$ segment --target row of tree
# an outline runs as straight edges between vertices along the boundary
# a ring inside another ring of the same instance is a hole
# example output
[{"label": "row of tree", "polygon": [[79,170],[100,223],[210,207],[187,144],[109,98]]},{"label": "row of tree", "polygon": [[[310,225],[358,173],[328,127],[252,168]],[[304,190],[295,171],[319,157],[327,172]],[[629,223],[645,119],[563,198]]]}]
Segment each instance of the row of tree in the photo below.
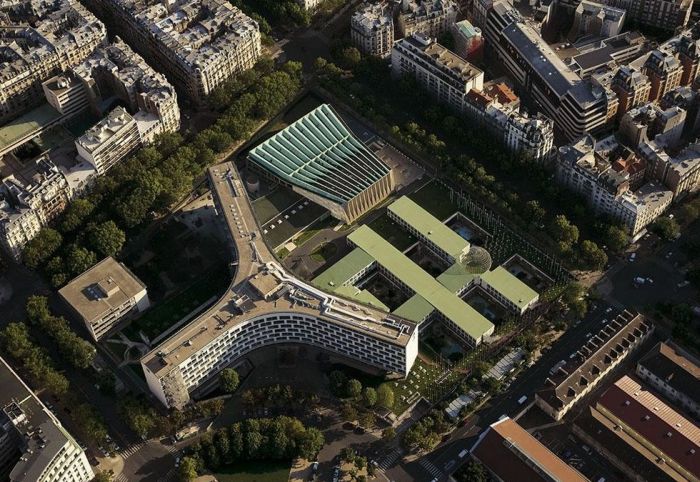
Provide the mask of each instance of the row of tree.
[{"label": "row of tree", "polygon": [[218,430],[214,433],[208,433],[189,448],[190,452],[183,462],[186,466],[181,472],[183,480],[190,480],[205,470],[215,470],[220,467],[242,461],[259,460],[290,460],[297,457],[302,457],[312,461],[325,442],[323,435],[317,428],[305,427],[301,421],[295,418],[280,416],[275,418],[249,419]]},{"label": "row of tree", "polygon": [[98,178],[91,193],[84,198],[73,201],[53,227],[44,228],[25,248],[23,255],[27,267],[42,268],[54,287],[60,287],[69,279],[91,267],[101,258],[118,254],[127,240],[127,233],[136,232],[135,228],[168,211],[173,204],[184,197],[192,188],[194,180],[223,153],[230,149],[235,143],[247,138],[256,125],[275,114],[295,96],[302,84],[301,64],[293,62],[285,63],[280,70],[274,70],[269,61],[265,60],[241,81],[228,83],[218,91],[220,115],[214,125],[186,138],[176,133],[162,134],[154,144],[138,151],[135,155],[113,167],[107,175]]},{"label": "row of tree", "polygon": [[26,308],[29,321],[55,342],[61,356],[71,365],[76,368],[85,369],[89,367],[93,361],[96,353],[95,347],[90,343],[76,334],[71,328],[65,318],[52,315],[48,305],[48,299],[43,296],[32,296],[27,299]]},{"label": "row of tree", "polygon": [[381,384],[376,389],[372,387],[367,387],[363,388],[362,384],[359,380],[348,378],[346,374],[339,370],[334,370],[329,375],[330,388],[332,393],[339,398],[346,398],[356,402],[360,402],[367,408],[379,407],[389,409],[393,408],[395,399],[393,389],[387,384]]}]

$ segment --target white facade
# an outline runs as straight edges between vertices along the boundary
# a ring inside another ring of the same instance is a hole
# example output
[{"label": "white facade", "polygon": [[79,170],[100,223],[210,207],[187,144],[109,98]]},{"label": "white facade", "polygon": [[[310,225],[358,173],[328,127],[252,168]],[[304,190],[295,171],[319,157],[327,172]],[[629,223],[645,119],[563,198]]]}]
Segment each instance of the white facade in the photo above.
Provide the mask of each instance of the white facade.
[{"label": "white facade", "polygon": [[504,134],[505,144],[511,151],[518,152],[535,161],[540,162],[548,162],[553,155],[554,141],[553,123],[548,119],[542,116],[537,118],[529,118],[517,112],[512,112],[508,117],[505,128]]},{"label": "white facade", "polygon": [[361,7],[354,13],[351,19],[351,39],[354,45],[364,54],[376,56],[384,58],[391,56],[391,51],[394,41],[394,28],[392,12],[390,4],[384,2],[376,4],[367,4]]},{"label": "white facade", "polygon": [[429,37],[438,38],[449,31],[456,20],[458,9],[457,4],[452,0],[401,0],[400,11],[398,15],[397,24],[398,30],[402,37],[408,37],[415,33],[419,33]]},{"label": "white facade", "polygon": [[94,166],[98,175],[102,175],[117,163],[140,147],[142,143],[136,120],[123,107],[117,107],[104,118],[79,138],[75,142],[79,157],[85,160]]},{"label": "white facade", "polygon": [[394,45],[391,56],[392,74],[396,77],[407,75],[415,78],[420,85],[441,102],[462,113],[466,107],[466,95],[471,90],[483,90],[484,73],[480,70],[428,37],[418,34],[398,41]]}]

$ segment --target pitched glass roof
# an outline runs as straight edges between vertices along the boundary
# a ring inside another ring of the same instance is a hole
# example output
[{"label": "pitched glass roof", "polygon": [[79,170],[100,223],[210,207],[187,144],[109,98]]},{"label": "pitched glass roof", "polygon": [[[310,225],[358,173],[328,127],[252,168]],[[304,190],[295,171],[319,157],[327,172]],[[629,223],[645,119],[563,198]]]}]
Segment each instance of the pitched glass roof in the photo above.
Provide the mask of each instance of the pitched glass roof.
[{"label": "pitched glass roof", "polygon": [[360,141],[355,137],[332,107],[328,104],[323,104],[252,150],[248,153],[251,161],[279,177],[284,181],[338,203],[344,203],[352,199],[374,183],[389,173],[390,169]]}]

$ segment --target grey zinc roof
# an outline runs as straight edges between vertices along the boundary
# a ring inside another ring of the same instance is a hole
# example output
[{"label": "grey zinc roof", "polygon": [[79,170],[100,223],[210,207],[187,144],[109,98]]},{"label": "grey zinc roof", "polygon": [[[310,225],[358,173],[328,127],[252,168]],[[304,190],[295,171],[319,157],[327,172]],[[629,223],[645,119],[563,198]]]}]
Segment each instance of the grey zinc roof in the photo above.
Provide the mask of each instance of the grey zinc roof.
[{"label": "grey zinc roof", "polygon": [[279,177],[284,181],[336,202],[345,203],[388,174],[390,170],[381,160],[364,146],[350,131],[331,106],[323,104],[249,152],[250,161]]}]

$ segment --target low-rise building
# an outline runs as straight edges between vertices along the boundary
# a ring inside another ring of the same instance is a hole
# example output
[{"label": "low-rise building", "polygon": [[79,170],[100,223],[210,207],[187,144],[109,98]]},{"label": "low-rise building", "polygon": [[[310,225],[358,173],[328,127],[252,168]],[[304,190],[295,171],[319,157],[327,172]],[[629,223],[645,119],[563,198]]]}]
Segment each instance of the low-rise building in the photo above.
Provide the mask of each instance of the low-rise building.
[{"label": "low-rise building", "polygon": [[117,261],[113,257],[108,257],[66,284],[59,292],[60,296],[82,322],[95,340],[100,340],[123,321],[136,314],[144,312],[150,305],[146,287],[125,265]]},{"label": "low-rise building", "polygon": [[545,386],[536,393],[535,399],[537,406],[557,421],[562,419],[575,404],[594,389],[602,379],[650,336],[654,329],[653,323],[639,314],[626,311],[604,324],[603,328],[588,339],[576,353],[574,357],[569,359],[546,379]]},{"label": "low-rise building", "polygon": [[55,416],[41,401],[4,359],[0,358],[0,385],[3,391],[0,400],[0,478],[13,482],[89,482],[96,476],[81,447]]},{"label": "low-rise building", "polygon": [[584,482],[589,480],[572,467],[568,465],[516,422],[510,418],[505,417],[489,426],[480,436],[471,450],[471,456],[483,464],[496,480],[504,482],[536,481],[549,482],[553,480],[571,482]]},{"label": "low-rise building", "polygon": [[117,107],[104,118],[75,141],[79,157],[93,165],[98,175],[102,175],[118,162],[132,154],[142,145],[142,141],[137,122],[123,107]]},{"label": "low-rise building", "polygon": [[700,451],[700,427],[643,385],[637,380],[629,376],[623,376],[604,392],[602,396],[590,407],[591,415],[629,447],[651,462],[671,480],[682,480],[695,481],[700,480],[700,461],[697,456]]},{"label": "low-rise building", "polygon": [[671,341],[659,343],[637,363],[636,373],[644,382],[662,394],[664,398],[678,405],[696,417],[700,417],[700,361],[681,347]]},{"label": "low-rise building", "polygon": [[394,28],[392,8],[389,3],[381,2],[376,4],[372,3],[365,4],[356,11],[351,18],[351,39],[354,45],[364,54],[385,58],[391,56],[391,51],[394,41]]},{"label": "low-rise building", "polygon": [[415,33],[419,33],[432,38],[438,38],[449,31],[456,20],[458,9],[457,4],[452,0],[401,0],[400,9],[397,18],[397,27],[401,37],[409,37]]}]

